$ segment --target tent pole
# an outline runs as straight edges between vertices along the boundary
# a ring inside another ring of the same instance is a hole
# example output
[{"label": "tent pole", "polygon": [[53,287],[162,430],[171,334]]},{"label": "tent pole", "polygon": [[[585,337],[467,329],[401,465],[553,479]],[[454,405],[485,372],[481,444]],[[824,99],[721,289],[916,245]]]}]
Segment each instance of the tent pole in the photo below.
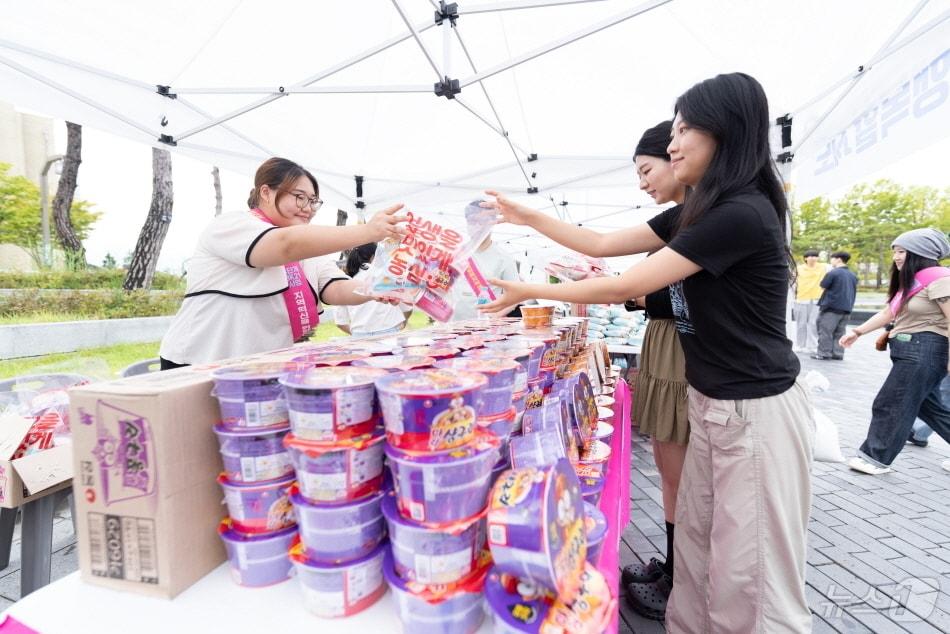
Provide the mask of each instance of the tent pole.
[{"label": "tent pole", "polygon": [[459,9],[459,15],[468,15],[482,13],[549,7],[563,6],[575,4],[583,4],[595,2],[601,2],[604,0],[518,0],[507,2],[498,2],[490,4],[478,5],[464,9]]},{"label": "tent pole", "polygon": [[[403,21],[410,30],[412,36],[423,53],[438,78],[441,81],[444,75],[438,66],[419,36],[419,31],[412,25],[398,0],[390,0],[399,14]],[[436,25],[433,21],[432,26]]]},{"label": "tent pole", "polygon": [[381,85],[375,86],[369,85],[367,86],[328,86],[274,87],[209,87],[175,88],[176,94],[245,94],[249,95],[260,94],[278,96],[293,94],[341,94],[364,93],[432,93],[432,85]]},{"label": "tent pole", "polygon": [[462,80],[459,84],[462,88],[514,67],[615,25],[666,4],[673,0],[651,0],[631,9],[620,13],[551,43],[497,65],[487,70]]}]

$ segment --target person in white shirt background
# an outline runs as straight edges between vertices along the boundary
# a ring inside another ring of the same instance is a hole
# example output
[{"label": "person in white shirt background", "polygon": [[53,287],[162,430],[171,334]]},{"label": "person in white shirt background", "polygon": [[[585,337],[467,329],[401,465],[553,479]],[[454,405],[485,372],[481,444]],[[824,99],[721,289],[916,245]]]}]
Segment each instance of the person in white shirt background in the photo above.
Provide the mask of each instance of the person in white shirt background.
[{"label": "person in white shirt background", "polygon": [[[360,337],[394,333],[404,329],[413,307],[402,304],[396,306],[379,302],[367,302],[363,304],[338,306],[334,310],[334,322],[345,333]],[[344,269],[347,275],[357,282],[364,280],[367,275],[375,255],[377,244],[372,242],[353,248],[348,254]]]},{"label": "person in white shirt background", "polygon": [[309,224],[322,204],[316,177],[292,160],[274,157],[264,162],[257,170],[247,209],[218,215],[199,236],[196,251],[186,264],[186,296],[162,342],[159,353],[163,370],[282,348],[306,337],[319,323],[320,304],[351,305],[367,303],[371,298],[354,293],[360,283],[345,276],[329,255],[384,238],[402,239],[404,216],[396,214],[404,205],[398,204],[375,214],[367,224],[348,226],[313,226]]},{"label": "person in white shirt background", "polygon": [[[494,279],[509,281],[521,281],[515,260],[510,254],[494,244],[490,235],[484,239],[472,257],[485,280]],[[460,280],[453,286],[453,301],[454,313],[451,321],[473,320],[481,317],[476,307],[476,297],[470,286],[464,280]],[[498,298],[502,293],[501,289],[497,287],[491,287]]]}]

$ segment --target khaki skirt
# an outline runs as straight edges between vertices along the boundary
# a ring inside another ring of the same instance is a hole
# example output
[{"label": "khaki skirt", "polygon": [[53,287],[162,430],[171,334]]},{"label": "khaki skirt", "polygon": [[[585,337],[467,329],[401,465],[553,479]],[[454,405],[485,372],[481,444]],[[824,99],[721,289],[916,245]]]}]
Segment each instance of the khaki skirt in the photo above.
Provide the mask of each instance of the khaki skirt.
[{"label": "khaki skirt", "polygon": [[640,433],[651,436],[662,442],[672,442],[683,445],[687,443],[689,434],[687,384],[685,373],[685,360],[673,319],[651,319],[648,324],[644,336],[634,396],[633,411],[633,420],[638,423]]}]

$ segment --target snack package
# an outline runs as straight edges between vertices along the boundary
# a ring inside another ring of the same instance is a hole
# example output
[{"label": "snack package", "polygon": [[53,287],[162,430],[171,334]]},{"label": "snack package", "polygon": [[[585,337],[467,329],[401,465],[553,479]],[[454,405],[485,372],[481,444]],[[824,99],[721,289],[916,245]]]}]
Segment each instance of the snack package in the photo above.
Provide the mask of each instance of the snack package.
[{"label": "snack package", "polygon": [[545,272],[563,282],[570,281],[576,281],[606,276],[609,271],[606,261],[602,258],[594,258],[572,251],[568,251],[557,255],[545,266]]},{"label": "snack package", "polygon": [[393,299],[416,306],[438,321],[447,322],[454,313],[449,296],[452,287],[463,276],[478,294],[487,296],[492,291],[470,257],[489,234],[495,222],[494,210],[481,207],[481,201],[474,201],[465,208],[465,228],[454,227],[450,222],[438,221],[415,212],[407,212],[406,232],[401,241],[385,240],[379,243],[366,283],[360,293],[374,298]]}]

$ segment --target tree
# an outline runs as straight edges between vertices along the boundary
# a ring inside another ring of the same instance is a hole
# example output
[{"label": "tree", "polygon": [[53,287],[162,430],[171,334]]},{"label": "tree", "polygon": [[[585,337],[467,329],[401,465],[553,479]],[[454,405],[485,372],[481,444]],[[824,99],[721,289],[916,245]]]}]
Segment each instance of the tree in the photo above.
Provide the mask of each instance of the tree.
[{"label": "tree", "polygon": [[931,187],[902,186],[889,180],[880,180],[872,184],[858,184],[836,201],[818,198],[803,203],[795,211],[794,220],[796,231],[793,238],[793,250],[799,256],[807,247],[829,250],[843,249],[851,253],[853,262],[863,271],[875,269],[875,285],[879,288],[884,284],[884,275],[889,267],[892,240],[899,234],[912,229],[924,227],[950,227],[950,189],[942,191]]},{"label": "tree", "polygon": [[102,268],[111,270],[116,269],[117,263],[113,255],[108,251],[103,260],[102,264]]},{"label": "tree", "polygon": [[[39,188],[26,177],[9,174],[11,165],[0,162],[0,243],[9,243],[18,245],[29,251],[38,265],[42,265],[41,251],[41,212]],[[79,200],[72,203],[69,214],[75,234],[80,241],[84,241],[101,214],[93,210],[92,203]]]},{"label": "tree", "polygon": [[55,229],[61,246],[66,254],[67,266],[72,270],[82,270],[87,267],[85,250],[81,241],[77,234],[70,215],[77,182],[78,171],[81,160],[82,127],[67,121],[67,149],[62,162],[62,170],[52,208]]},{"label": "tree", "polygon": [[153,168],[153,190],[151,203],[148,214],[135,246],[123,285],[124,290],[145,289],[150,288],[161,249],[172,218],[173,198],[172,167],[170,154],[167,150],[152,148]]}]

